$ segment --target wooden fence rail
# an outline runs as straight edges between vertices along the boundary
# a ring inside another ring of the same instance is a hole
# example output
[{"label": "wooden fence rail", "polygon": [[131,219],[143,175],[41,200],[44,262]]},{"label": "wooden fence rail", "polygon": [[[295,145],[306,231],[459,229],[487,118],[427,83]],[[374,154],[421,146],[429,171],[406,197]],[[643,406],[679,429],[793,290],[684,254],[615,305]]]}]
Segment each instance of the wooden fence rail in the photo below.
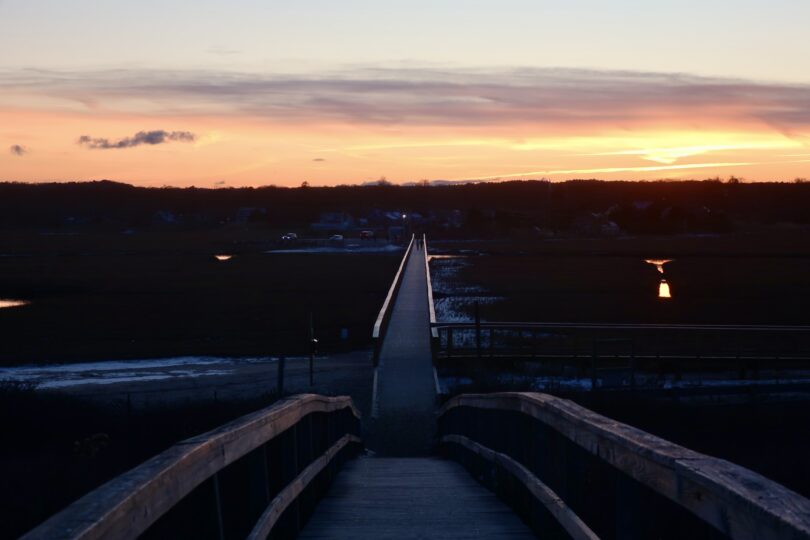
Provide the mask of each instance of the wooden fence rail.
[{"label": "wooden fence rail", "polygon": [[183,441],[86,495],[24,536],[28,539],[179,538],[266,538],[272,530],[274,539],[294,536],[344,461],[360,448],[360,416],[349,397],[327,397],[315,395],[301,395],[289,398],[209,432]]},{"label": "wooden fence rail", "polygon": [[382,346],[398,292],[401,285],[405,267],[414,244],[416,235],[412,235],[410,242],[404,254],[397,272],[391,285],[374,325],[372,332],[372,338],[374,346],[373,355],[373,363],[377,367]]},{"label": "wooden fence rail", "polygon": [[567,400],[537,393],[504,393],[500,394],[458,396],[450,401],[440,411],[439,428],[441,447],[507,500],[539,532],[556,537],[618,539],[677,539],[728,538],[745,540],[810,539],[810,500],[758,474],[726,461],[700,454],[595,413]]},{"label": "wooden fence rail", "polygon": [[541,361],[562,369],[566,366],[574,368],[581,375],[595,377],[600,368],[622,367],[666,373],[694,370],[730,369],[739,371],[741,378],[756,376],[760,368],[786,368],[807,366],[810,362],[810,326],[776,326],[621,324],[525,323],[519,322],[456,323],[436,322],[431,327],[438,332],[434,353],[435,360],[448,363],[462,362],[466,359],[505,359]]}]

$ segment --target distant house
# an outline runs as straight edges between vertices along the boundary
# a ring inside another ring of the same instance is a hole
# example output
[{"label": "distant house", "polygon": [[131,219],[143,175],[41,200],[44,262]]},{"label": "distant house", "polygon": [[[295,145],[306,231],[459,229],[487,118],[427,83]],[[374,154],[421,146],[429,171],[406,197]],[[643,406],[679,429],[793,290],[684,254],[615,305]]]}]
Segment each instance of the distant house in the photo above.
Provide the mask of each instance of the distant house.
[{"label": "distant house", "polygon": [[263,208],[247,207],[241,207],[236,212],[233,223],[240,225],[244,225],[267,215],[267,210]]},{"label": "distant house", "polygon": [[621,233],[621,229],[614,221],[610,220],[606,214],[600,213],[588,213],[575,219],[572,227],[575,232],[587,236],[603,236],[608,237],[617,236]]},{"label": "distant house", "polygon": [[166,210],[157,210],[152,216],[152,223],[156,225],[176,225],[181,222],[180,217],[176,214],[170,211]]},{"label": "distant house", "polygon": [[405,238],[406,231],[404,226],[393,226],[388,228],[388,239],[390,243],[397,243],[402,242]]},{"label": "distant house", "polygon": [[346,231],[354,227],[355,221],[353,217],[347,213],[343,212],[329,212],[321,214],[319,221],[310,225],[311,229],[318,231]]}]

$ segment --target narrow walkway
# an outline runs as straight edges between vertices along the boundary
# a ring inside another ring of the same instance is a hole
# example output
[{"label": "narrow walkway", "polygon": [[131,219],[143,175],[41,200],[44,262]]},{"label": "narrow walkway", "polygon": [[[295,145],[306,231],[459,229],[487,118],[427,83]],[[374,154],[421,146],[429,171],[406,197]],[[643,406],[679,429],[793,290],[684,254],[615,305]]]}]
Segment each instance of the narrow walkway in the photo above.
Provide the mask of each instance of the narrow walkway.
[{"label": "narrow walkway", "polygon": [[445,540],[477,538],[521,540],[535,538],[527,526],[491,492],[479,484],[457,463],[428,456],[432,449],[436,423],[435,413],[436,399],[430,340],[425,251],[414,249],[408,259],[381,352],[377,375],[376,416],[365,423],[365,441],[377,456],[358,458],[345,466],[299,536],[303,539],[337,540],[436,539]]},{"label": "narrow walkway", "polygon": [[436,396],[431,353],[425,260],[425,250],[414,247],[407,262],[388,328],[382,346],[377,376],[377,389],[376,418],[372,419],[367,438],[369,448],[383,455],[425,455],[429,453],[435,429],[434,413]]},{"label": "narrow walkway", "polygon": [[492,493],[480,485],[457,463],[434,458],[359,458],[347,464],[299,536],[303,539],[435,539],[448,540],[464,538],[509,539],[521,540],[535,538],[526,525],[503,503]]}]

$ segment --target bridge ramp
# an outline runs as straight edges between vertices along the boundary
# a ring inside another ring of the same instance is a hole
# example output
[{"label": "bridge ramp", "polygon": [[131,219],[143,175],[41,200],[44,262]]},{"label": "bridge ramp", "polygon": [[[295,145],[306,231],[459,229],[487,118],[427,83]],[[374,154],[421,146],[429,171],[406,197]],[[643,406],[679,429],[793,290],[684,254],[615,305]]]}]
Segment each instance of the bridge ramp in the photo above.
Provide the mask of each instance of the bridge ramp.
[{"label": "bridge ramp", "polygon": [[298,538],[309,540],[344,539],[439,539],[444,540],[477,538],[522,540],[535,538],[529,528],[502,502],[492,493],[480,485],[459,465],[454,462],[435,458],[388,458],[364,457],[347,464]]}]

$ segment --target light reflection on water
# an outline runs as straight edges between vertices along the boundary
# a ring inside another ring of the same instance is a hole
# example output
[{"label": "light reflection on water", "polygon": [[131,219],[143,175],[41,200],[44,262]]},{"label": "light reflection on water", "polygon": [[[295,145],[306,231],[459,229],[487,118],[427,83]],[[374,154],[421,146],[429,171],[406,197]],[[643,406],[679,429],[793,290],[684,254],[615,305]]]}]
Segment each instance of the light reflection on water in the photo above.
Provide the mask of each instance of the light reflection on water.
[{"label": "light reflection on water", "polygon": [[216,260],[221,261],[227,261],[231,260],[233,256],[228,254],[217,254],[219,255],[215,255]]},{"label": "light reflection on water", "polygon": [[[659,284],[658,298],[668,299],[672,298],[671,288],[667,281],[662,278]],[[673,261],[672,259],[645,259],[645,263],[647,263],[655,266],[658,272],[663,276],[665,273],[664,265]]]},{"label": "light reflection on water", "polygon": [[0,299],[0,309],[17,307],[27,305],[30,303],[22,300],[8,299]]},{"label": "light reflection on water", "polygon": [[659,298],[672,298],[671,291],[670,287],[666,280],[661,280],[659,287]]},{"label": "light reflection on water", "polygon": [[673,261],[670,259],[645,259],[645,262],[649,264],[655,265],[659,273],[664,274],[664,265]]},{"label": "light reflection on water", "polygon": [[439,260],[460,259],[467,258],[467,256],[461,255],[429,255],[428,257],[429,261],[432,260]]}]

